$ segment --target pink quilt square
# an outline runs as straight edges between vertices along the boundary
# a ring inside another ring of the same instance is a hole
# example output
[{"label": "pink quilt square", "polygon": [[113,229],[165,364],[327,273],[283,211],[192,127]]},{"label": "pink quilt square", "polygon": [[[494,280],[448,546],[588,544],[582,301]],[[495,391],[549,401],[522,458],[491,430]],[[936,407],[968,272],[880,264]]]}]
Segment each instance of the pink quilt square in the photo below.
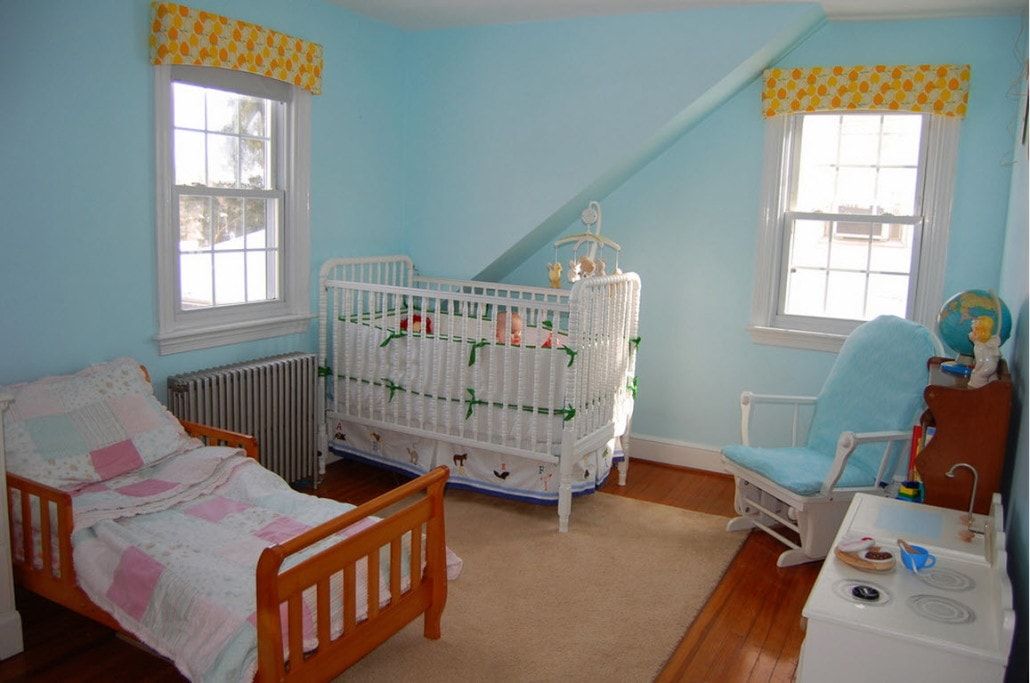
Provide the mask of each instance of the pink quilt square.
[{"label": "pink quilt square", "polygon": [[227,516],[248,509],[249,505],[220,496],[215,496],[205,501],[192,506],[185,511],[187,514],[216,523],[220,521]]},{"label": "pink quilt square", "polygon": [[155,495],[162,493],[178,486],[176,483],[157,479],[147,479],[135,483],[119,487],[114,490],[124,495],[136,497],[143,497]]},{"label": "pink quilt square", "polygon": [[136,620],[141,620],[146,611],[157,583],[164,569],[163,565],[145,553],[132,546],[123,552],[114,574],[112,583],[106,594],[109,599]]},{"label": "pink quilt square", "polygon": [[289,539],[311,528],[289,517],[280,516],[274,521],[255,532],[254,535],[271,542],[277,544]]},{"label": "pink quilt square", "polygon": [[131,440],[126,440],[89,452],[95,470],[103,481],[125,473],[133,471],[143,466],[143,460]]},{"label": "pink quilt square", "polygon": [[107,399],[107,403],[129,436],[140,434],[160,427],[165,424],[161,414],[157,412],[152,404],[142,395],[131,395],[115,396]]}]

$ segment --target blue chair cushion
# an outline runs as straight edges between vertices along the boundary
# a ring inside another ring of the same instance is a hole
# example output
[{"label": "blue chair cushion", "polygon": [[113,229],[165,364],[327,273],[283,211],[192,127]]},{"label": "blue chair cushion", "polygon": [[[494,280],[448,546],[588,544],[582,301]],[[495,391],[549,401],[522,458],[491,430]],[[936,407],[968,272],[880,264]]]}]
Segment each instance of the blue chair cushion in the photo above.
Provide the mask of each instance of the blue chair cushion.
[{"label": "blue chair cushion", "polygon": [[[810,496],[818,493],[833,462],[833,455],[827,455],[806,447],[767,448],[733,445],[722,448],[722,453],[734,463],[753,471],[802,496]],[[876,472],[861,461],[851,458],[848,463],[837,486],[850,487],[874,486]]]},{"label": "blue chair cushion", "polygon": [[[844,432],[910,431],[923,405],[923,392],[927,382],[927,359],[935,353],[935,346],[931,333],[919,324],[893,316],[881,316],[856,328],[845,342],[817,400],[806,447],[833,457],[840,434]],[[860,461],[875,473],[882,457],[884,445],[879,442],[858,447],[848,462]],[[890,462],[888,472],[894,468]]]}]

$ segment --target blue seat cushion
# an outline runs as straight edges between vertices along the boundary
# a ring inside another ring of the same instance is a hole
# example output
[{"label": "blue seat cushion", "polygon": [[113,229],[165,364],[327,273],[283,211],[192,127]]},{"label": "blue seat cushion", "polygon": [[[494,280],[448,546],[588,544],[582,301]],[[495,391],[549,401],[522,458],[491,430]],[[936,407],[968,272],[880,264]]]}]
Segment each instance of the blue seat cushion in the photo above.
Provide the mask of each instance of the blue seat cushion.
[{"label": "blue seat cushion", "polygon": [[[766,448],[731,445],[722,449],[722,453],[730,460],[802,496],[818,494],[834,459],[807,447]],[[851,458],[836,486],[845,487],[866,487],[875,485],[876,472],[861,461]]]}]

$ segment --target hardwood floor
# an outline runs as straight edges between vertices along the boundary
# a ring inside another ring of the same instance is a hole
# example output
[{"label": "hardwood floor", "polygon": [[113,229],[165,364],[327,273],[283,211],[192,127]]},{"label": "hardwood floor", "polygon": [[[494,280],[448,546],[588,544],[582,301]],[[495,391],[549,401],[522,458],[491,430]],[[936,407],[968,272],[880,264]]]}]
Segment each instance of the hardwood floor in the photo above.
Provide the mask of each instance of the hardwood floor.
[{"label": "hardwood floor", "polygon": [[[801,609],[819,570],[819,563],[781,570],[774,564],[783,547],[765,534],[752,533],[661,673],[658,681],[789,681],[793,677],[804,633],[800,621]],[[74,680],[79,681],[183,681],[172,664],[127,642],[110,630],[19,588],[16,601],[22,620],[26,651],[0,663],[0,681]],[[602,490],[609,493],[727,517],[733,516],[733,484],[729,476],[638,461],[631,463],[628,486],[619,488],[613,475]],[[331,465],[318,495],[357,504],[370,499],[405,481],[405,477],[357,463],[350,462]]]}]

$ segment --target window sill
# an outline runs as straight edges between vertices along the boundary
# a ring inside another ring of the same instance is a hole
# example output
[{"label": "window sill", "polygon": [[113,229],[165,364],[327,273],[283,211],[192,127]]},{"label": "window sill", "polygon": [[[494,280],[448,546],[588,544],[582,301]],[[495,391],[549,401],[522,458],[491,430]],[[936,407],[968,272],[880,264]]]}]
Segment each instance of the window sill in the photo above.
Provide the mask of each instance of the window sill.
[{"label": "window sill", "polygon": [[160,355],[164,355],[273,337],[307,332],[314,316],[310,314],[298,314],[273,318],[182,330],[157,334],[153,337],[158,344]]},{"label": "window sill", "polygon": [[748,329],[754,342],[759,344],[837,353],[848,336],[845,335],[815,332],[751,325]]}]

